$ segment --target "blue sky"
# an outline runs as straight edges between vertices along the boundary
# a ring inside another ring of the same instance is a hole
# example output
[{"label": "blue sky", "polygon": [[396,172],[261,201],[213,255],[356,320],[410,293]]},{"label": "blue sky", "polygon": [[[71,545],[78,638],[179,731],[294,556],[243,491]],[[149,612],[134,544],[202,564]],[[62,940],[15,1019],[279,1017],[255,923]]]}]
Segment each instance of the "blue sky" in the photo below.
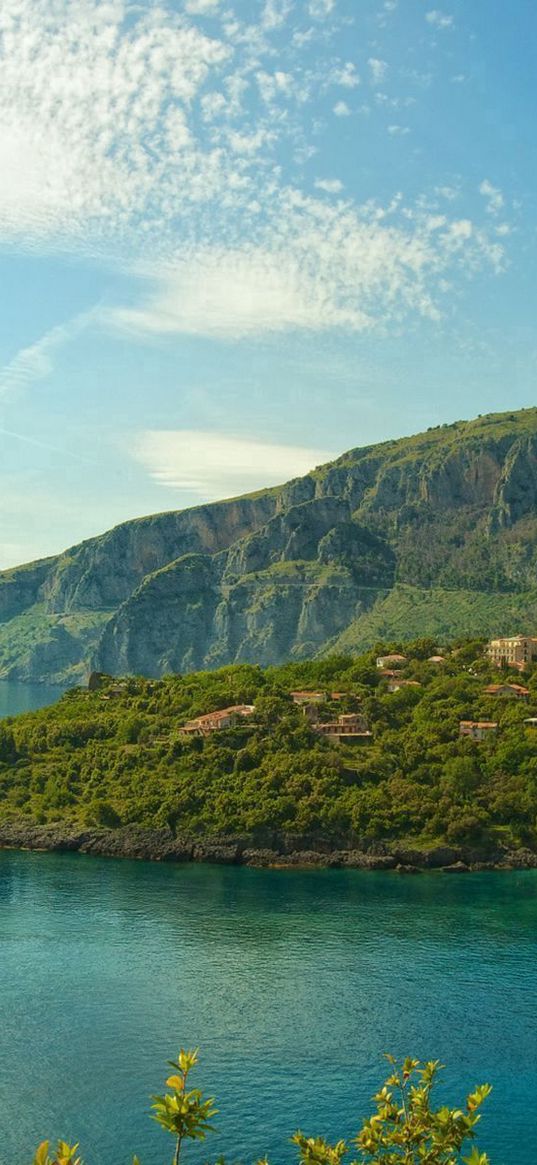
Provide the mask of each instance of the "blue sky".
[{"label": "blue sky", "polygon": [[445,0],[277,0],[168,0],[131,4],[116,0],[3,0],[0,21],[0,568],[54,552],[130,517],[215,499],[287,479],[347,449],[467,416],[533,405],[537,344],[535,325],[535,46],[537,13],[527,0]]}]

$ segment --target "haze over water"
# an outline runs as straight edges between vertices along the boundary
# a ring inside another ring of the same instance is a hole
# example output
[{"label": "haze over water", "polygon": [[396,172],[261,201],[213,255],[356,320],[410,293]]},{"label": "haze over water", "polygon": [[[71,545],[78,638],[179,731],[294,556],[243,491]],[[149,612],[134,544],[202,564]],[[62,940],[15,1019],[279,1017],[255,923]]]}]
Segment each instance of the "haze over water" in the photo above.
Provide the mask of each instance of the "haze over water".
[{"label": "haze over water", "polygon": [[160,1165],[171,1156],[163,1135],[147,1118],[149,1093],[161,1090],[167,1060],[182,1046],[200,1045],[202,1058],[197,1083],[219,1100],[218,1134],[205,1149],[189,1151],[189,1160],[200,1161],[224,1151],[229,1160],[249,1161],[268,1151],[275,1163],[293,1159],[286,1138],[296,1127],[333,1137],[352,1134],[370,1108],[370,1096],[384,1074],[383,1051],[441,1059],[448,1064],[449,1099],[460,1102],[463,1089],[488,1079],[495,1087],[482,1124],[480,1147],[489,1151],[494,1165],[533,1165],[537,1142],[535,1001],[536,997],[537,877],[531,872],[450,877],[440,874],[415,877],[351,872],[284,872],[201,866],[166,866],[72,856],[0,852],[0,1039],[3,1068],[0,1084],[0,1164],[23,1165],[39,1138],[60,1135],[80,1139],[85,1158],[95,1165],[128,1162],[137,1150],[144,1165]]}]

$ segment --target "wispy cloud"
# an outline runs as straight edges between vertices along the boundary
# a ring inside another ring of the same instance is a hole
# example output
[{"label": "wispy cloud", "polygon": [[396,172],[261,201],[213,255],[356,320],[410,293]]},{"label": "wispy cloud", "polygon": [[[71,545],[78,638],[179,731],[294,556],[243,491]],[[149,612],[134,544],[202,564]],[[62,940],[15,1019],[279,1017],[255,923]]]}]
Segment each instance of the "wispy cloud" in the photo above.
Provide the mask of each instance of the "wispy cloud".
[{"label": "wispy cloud", "polygon": [[353,62],[346,62],[333,69],[329,76],[329,80],[332,85],[340,86],[349,89],[353,89],[360,85],[360,77]]},{"label": "wispy cloud", "polygon": [[336,194],[341,193],[344,188],[343,183],[338,179],[316,179],[314,183],[315,188],[330,194]]},{"label": "wispy cloud", "polygon": [[70,320],[53,327],[35,342],[19,350],[10,362],[0,369],[0,399],[10,396],[35,381],[42,380],[50,375],[54,366],[54,355],[64,346],[76,337],[99,317],[99,309],[92,309],[79,314]]},{"label": "wispy cloud", "polygon": [[314,19],[320,20],[325,19],[333,13],[335,8],[335,0],[309,0],[308,7],[309,15]]},{"label": "wispy cloud", "polygon": [[505,200],[501,190],[493,185],[489,179],[484,179],[479,186],[479,193],[486,199],[486,207],[487,213],[495,216],[503,210],[505,204]]},{"label": "wispy cloud", "polygon": [[220,7],[220,0],[186,0],[185,9],[188,14],[195,15],[212,15],[216,14]]},{"label": "wispy cloud", "polygon": [[[141,302],[115,312],[114,322],[142,332],[199,332],[239,337],[291,328],[343,327],[358,330],[400,322],[407,312],[438,317],[438,294],[460,271],[471,272],[484,263],[500,268],[501,245],[476,222],[463,240],[454,221],[432,234],[415,206],[361,206],[348,199],[344,214],[322,196],[336,191],[336,179],[320,179],[319,197],[309,197],[286,160],[304,163],[319,149],[315,130],[319,92],[332,104],[335,88],[346,97],[361,84],[356,62],[335,54],[330,40],[338,9],[330,0],[267,0],[257,8],[257,19],[237,17],[228,5],[211,0],[129,6],[125,0],[54,0],[4,0],[0,14],[0,240],[35,248],[77,251],[121,263],[128,274],[142,273]],[[0,393],[49,374],[52,352],[67,339],[63,325],[17,355],[0,376]],[[378,88],[389,73],[381,55],[368,58],[369,77],[376,88],[375,108],[398,111],[416,98],[385,94]],[[405,133],[397,113],[391,113],[388,133]],[[343,119],[352,111],[342,98],[331,107]],[[305,44],[318,46],[305,69],[301,54]],[[442,15],[432,9],[430,24]]]},{"label": "wispy cloud", "polygon": [[425,18],[428,23],[440,30],[446,30],[452,28],[454,23],[453,16],[450,15],[435,9],[429,11],[425,14]]},{"label": "wispy cloud", "polygon": [[503,246],[467,219],[433,218],[428,211],[403,205],[398,197],[386,208],[368,204],[360,208],[298,195],[292,190],[282,196],[281,211],[263,238],[238,248],[193,248],[173,263],[150,265],[138,270],[150,289],[140,306],[119,308],[108,314],[109,323],[137,335],[187,333],[237,338],[280,332],[289,328],[322,331],[333,327],[358,332],[399,324],[409,313],[440,319],[443,289],[449,285],[445,277],[460,267],[470,272],[486,262],[494,271],[502,268]]},{"label": "wispy cloud", "polygon": [[370,71],[372,83],[376,85],[382,84],[386,77],[388,70],[388,63],[382,59],[370,57],[368,60],[368,64]]},{"label": "wispy cloud", "polygon": [[16,432],[0,426],[0,437],[6,437],[11,440],[57,454],[61,457],[70,459],[87,464],[97,464],[94,459],[85,456],[66,448],[32,436],[28,434]]},{"label": "wispy cloud", "polygon": [[205,500],[213,500],[247,492],[265,486],[282,483],[293,477],[303,475],[334,456],[328,451],[266,442],[207,431],[173,430],[144,431],[133,443],[131,453],[158,484],[177,491],[183,491]]},{"label": "wispy cloud", "polygon": [[387,127],[387,131],[390,136],[405,136],[410,133],[410,129],[408,126],[404,126],[397,124],[392,124]]}]

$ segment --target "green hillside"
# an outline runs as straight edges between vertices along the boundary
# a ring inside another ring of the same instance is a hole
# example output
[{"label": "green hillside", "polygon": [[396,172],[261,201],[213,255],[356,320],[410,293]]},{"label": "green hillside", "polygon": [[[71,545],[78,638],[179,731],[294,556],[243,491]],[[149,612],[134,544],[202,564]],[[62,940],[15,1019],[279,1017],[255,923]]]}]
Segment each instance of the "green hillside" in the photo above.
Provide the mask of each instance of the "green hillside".
[{"label": "green hillside", "polygon": [[[397,676],[407,682],[392,692],[371,651],[356,658],[342,656],[266,669],[245,665],[153,681],[131,677],[120,684],[105,677],[99,690],[73,689],[51,707],[0,724],[0,821],[119,826],[135,824],[194,838],[246,834],[261,838],[276,829],[365,846],[399,839],[422,847],[439,842],[471,845],[484,850],[499,844],[537,846],[537,731],[524,723],[537,713],[537,672],[534,665],[523,679],[530,691],[527,700],[489,695],[484,688],[498,677],[482,654],[482,642],[471,640],[458,645],[440,662],[428,661],[440,645],[434,640],[420,639],[407,648],[407,661]],[[322,735],[289,694],[296,688],[325,692],[317,713],[322,723],[353,713],[364,717],[372,736],[336,741]],[[191,718],[236,704],[255,705],[255,713],[233,726],[201,736],[183,737],[181,727]],[[459,737],[460,720],[495,721],[499,727],[481,742]],[[517,672],[501,677],[521,683]]]}]

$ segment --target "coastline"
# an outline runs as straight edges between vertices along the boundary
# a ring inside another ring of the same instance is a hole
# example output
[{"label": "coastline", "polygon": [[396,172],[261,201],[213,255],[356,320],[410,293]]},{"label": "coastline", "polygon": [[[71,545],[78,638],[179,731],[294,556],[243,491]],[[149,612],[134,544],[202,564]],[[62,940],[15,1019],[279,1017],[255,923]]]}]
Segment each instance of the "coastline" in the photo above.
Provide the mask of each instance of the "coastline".
[{"label": "coastline", "polygon": [[346,841],[338,845],[319,838],[273,833],[264,835],[262,843],[258,838],[242,836],[195,839],[173,835],[169,830],[153,830],[137,826],[125,826],[114,829],[73,825],[64,822],[42,825],[26,822],[0,822],[0,849],[77,853],[94,856],[177,863],[200,862],[275,869],[352,869],[378,871],[384,870],[407,874],[434,871],[448,873],[467,873],[491,870],[520,870],[537,869],[537,854],[526,848],[499,848],[494,852],[439,844],[429,849],[415,849],[411,844],[378,842],[361,848]]}]

